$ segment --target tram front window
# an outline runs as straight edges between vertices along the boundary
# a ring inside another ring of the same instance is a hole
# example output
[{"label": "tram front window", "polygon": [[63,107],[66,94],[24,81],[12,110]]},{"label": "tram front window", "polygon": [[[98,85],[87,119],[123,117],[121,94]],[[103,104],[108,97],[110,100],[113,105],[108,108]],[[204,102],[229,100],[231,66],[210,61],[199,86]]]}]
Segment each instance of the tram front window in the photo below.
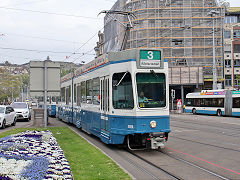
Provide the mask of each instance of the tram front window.
[{"label": "tram front window", "polygon": [[155,73],[154,71],[151,73],[137,73],[136,78],[137,84],[138,100],[138,104],[140,108],[154,108],[165,107],[166,105],[166,85],[165,74],[159,73]]},{"label": "tram front window", "polygon": [[133,95],[132,84],[131,74],[128,72],[124,72],[122,73],[117,73],[113,74],[112,82],[113,96],[113,105],[114,109],[133,109],[134,105]]}]

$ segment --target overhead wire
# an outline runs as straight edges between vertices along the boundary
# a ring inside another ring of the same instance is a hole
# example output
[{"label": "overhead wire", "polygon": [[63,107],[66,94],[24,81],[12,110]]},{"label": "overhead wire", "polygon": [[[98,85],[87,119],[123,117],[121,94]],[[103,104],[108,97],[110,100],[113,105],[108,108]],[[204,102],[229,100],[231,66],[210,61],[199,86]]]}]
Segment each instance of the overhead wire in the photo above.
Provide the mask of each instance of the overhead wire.
[{"label": "overhead wire", "polygon": [[69,17],[82,18],[90,19],[99,20],[99,18],[84,16],[70,14],[58,13],[53,12],[41,11],[34,10],[24,9],[13,8],[5,7],[0,7],[0,9],[5,9],[9,10],[22,11],[27,12],[38,13],[42,14],[55,15],[64,16]]},{"label": "overhead wire", "polygon": [[[86,45],[89,41],[93,39],[98,33],[95,33],[91,38],[87,40],[84,44],[74,51],[75,52],[76,52]],[[80,56],[74,59],[72,62],[73,63],[80,58],[84,56],[83,55],[81,56]],[[104,25],[99,31],[103,30],[107,24],[104,24]],[[112,18],[113,21],[116,17],[118,15],[116,14],[115,14]],[[73,54],[72,54],[68,57],[70,58]],[[123,7],[119,10],[121,11],[123,8]]]},{"label": "overhead wire", "polygon": [[[98,18],[83,16],[68,14],[58,13],[52,12],[48,12],[32,10],[20,9],[16,8],[0,7],[0,9],[6,9],[11,10],[22,11],[38,13],[54,15],[67,16],[72,17],[83,18],[94,19],[98,20],[100,18]],[[74,62],[83,56],[88,55],[95,55],[93,54],[87,54],[90,52],[94,50],[95,49],[91,49],[91,50],[84,53],[77,53],[77,51],[78,51],[83,47],[97,35],[99,33],[95,33],[95,34],[76,50],[70,54],[71,55],[67,57],[69,58],[73,55],[80,54],[82,55],[78,57],[71,62]],[[8,48],[0,47],[0,49],[16,50],[29,51],[43,52],[60,53],[70,53],[68,52],[62,52],[48,51],[36,50],[30,49],[26,49]],[[45,38],[40,38],[43,39],[54,40],[56,39],[53,39]],[[104,24],[104,27],[99,30],[101,31],[105,26]],[[31,37],[34,38],[39,38],[41,37]],[[64,41],[62,40],[57,40],[55,41]],[[27,37],[27,36],[23,35],[23,37]],[[110,1],[110,0],[104,0],[106,1]],[[21,4],[17,4],[15,5],[19,5]],[[111,1],[111,2],[115,2],[113,1]],[[24,4],[26,3],[21,3]],[[31,3],[33,3],[32,1]]]},{"label": "overhead wire", "polygon": [[47,0],[39,0],[35,1],[31,1],[23,3],[16,4],[10,5],[12,4],[4,6],[0,6],[1,7],[10,7],[23,5],[27,4],[31,4],[45,1],[49,1]]},{"label": "overhead wire", "polygon": [[21,34],[9,33],[0,33],[0,35],[9,35],[22,37],[29,38],[41,39],[44,40],[55,41],[68,43],[79,44],[84,44],[76,41],[61,40],[59,39],[48,38],[36,36],[25,35]]},{"label": "overhead wire", "polygon": [[[64,54],[71,53],[69,52],[65,52],[55,51],[43,50],[29,49],[18,48],[4,47],[0,47],[0,49],[7,50],[23,51],[36,52],[40,52],[38,53],[44,52],[53,53],[60,54],[58,53],[62,54],[60,53]],[[79,53],[75,52],[74,54],[82,54],[84,53]],[[91,55],[93,54],[88,54]]]}]

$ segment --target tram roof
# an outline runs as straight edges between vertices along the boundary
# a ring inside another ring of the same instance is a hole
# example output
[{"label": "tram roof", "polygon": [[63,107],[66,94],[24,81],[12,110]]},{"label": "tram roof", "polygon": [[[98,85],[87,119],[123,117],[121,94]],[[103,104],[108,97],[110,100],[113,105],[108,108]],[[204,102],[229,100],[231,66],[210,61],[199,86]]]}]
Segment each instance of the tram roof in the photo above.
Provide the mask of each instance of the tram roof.
[{"label": "tram roof", "polygon": [[[86,72],[91,70],[108,63],[111,62],[125,60],[135,60],[138,58],[139,58],[138,52],[141,50],[154,50],[161,51],[161,49],[155,49],[147,48],[149,49],[142,48],[138,48],[136,49],[127,50],[116,52],[110,52],[106,54],[104,54],[98,57],[86,64],[80,67],[74,71],[74,74],[75,77]],[[72,73],[70,73],[61,78],[61,83],[68,81],[70,79],[72,79],[73,75]]]}]

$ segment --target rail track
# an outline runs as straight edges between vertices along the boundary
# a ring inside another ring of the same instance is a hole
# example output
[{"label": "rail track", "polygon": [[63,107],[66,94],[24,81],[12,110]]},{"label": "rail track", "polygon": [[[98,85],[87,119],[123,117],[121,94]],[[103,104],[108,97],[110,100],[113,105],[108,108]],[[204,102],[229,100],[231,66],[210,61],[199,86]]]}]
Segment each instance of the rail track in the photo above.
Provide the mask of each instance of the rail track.
[{"label": "rail track", "polygon": [[[163,154],[175,160],[188,165],[198,169],[212,175],[213,176],[217,177],[217,178],[225,180],[229,180],[229,179],[223,176],[212,171],[202,167],[193,163],[178,157],[176,157],[166,152],[160,150],[159,153]],[[183,180],[184,178],[179,177],[179,176],[168,171],[162,167],[159,166],[150,161],[145,158],[141,156],[136,154],[134,151],[130,151],[128,150],[129,153],[145,162],[158,169],[167,174],[167,175],[173,179],[179,180]]]}]

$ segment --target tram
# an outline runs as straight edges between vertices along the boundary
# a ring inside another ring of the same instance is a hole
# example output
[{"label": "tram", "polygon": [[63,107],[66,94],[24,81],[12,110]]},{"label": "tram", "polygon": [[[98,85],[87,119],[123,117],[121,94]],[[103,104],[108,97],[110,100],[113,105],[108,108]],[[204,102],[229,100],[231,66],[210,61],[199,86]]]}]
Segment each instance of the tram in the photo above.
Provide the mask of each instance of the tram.
[{"label": "tram", "polygon": [[72,123],[83,130],[100,138],[105,144],[126,144],[129,149],[141,149],[139,148],[155,149],[164,148],[170,132],[169,113],[169,96],[168,73],[168,62],[163,59],[162,51],[158,49],[135,49],[116,52],[109,52],[82,66],[72,73],[65,76],[61,79],[61,93],[62,103],[57,104],[56,116],[60,119],[68,123]]},{"label": "tram", "polygon": [[220,90],[202,90],[204,91],[194,93],[190,93],[186,95],[186,101],[185,112],[189,112],[195,114],[209,114],[221,116],[223,115],[230,116],[240,116],[240,91]]}]

